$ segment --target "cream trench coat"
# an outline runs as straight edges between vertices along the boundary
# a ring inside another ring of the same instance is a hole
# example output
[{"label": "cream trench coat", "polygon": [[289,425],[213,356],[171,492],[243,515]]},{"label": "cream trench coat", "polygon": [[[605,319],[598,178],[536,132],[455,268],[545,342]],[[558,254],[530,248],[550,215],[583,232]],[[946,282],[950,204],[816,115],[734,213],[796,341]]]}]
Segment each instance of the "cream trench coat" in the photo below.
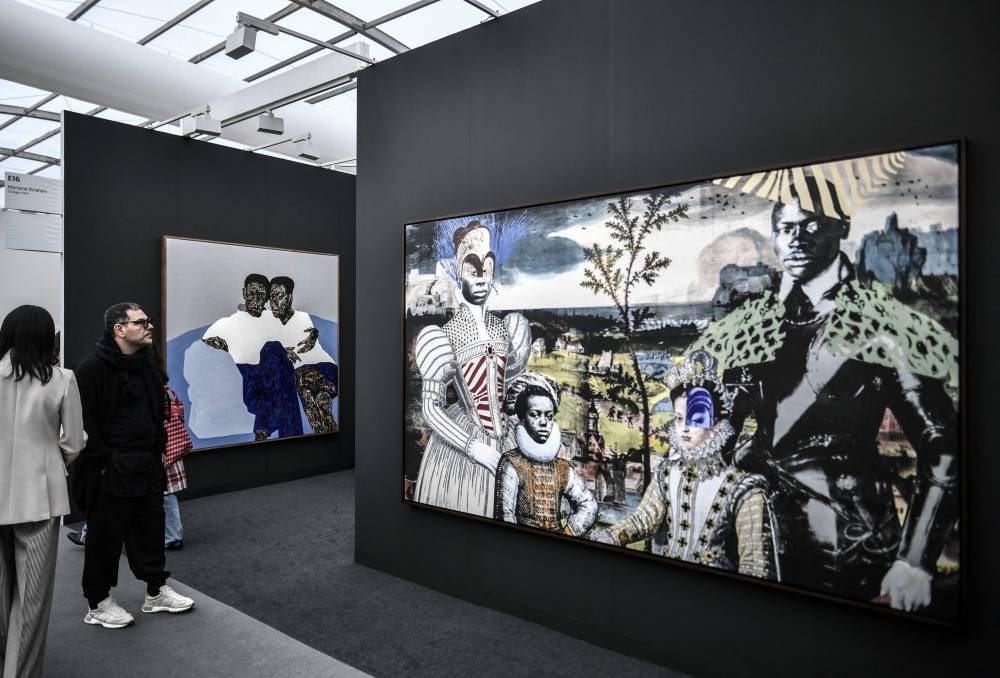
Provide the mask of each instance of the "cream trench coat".
[{"label": "cream trench coat", "polygon": [[83,427],[81,399],[75,377],[71,371],[54,366],[52,378],[46,385],[26,375],[20,382],[14,380],[9,354],[0,358],[0,524],[16,524],[40,521],[67,514],[70,510],[66,466],[75,459],[85,445],[87,437]]}]

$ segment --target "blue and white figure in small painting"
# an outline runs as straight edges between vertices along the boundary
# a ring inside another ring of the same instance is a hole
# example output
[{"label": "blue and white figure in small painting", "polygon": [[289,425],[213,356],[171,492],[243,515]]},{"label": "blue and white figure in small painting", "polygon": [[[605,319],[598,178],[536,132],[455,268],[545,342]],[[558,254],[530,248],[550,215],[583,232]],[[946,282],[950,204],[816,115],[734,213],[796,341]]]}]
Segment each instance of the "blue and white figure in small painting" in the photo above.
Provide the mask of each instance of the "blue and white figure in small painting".
[{"label": "blue and white figure in small painting", "polygon": [[[196,448],[337,431],[338,380],[337,351],[337,258],[333,256],[167,238],[165,271],[168,371],[190,413],[189,424]],[[200,304],[190,303],[195,280],[202,281]],[[224,281],[234,283],[223,296],[212,293]],[[242,291],[243,302],[233,312],[234,290]],[[216,315],[214,321],[200,325],[211,310]],[[229,297],[227,313],[222,296]],[[281,273],[270,278],[262,272]]]}]

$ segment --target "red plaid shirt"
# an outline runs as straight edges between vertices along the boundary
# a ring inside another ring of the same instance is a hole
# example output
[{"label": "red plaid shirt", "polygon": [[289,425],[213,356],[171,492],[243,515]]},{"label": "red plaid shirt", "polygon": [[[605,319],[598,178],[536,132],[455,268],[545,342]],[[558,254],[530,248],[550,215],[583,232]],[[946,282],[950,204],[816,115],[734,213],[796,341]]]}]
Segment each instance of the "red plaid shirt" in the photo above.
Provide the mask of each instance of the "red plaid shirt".
[{"label": "red plaid shirt", "polygon": [[173,494],[187,488],[186,472],[182,458],[177,461],[166,468],[167,480],[167,488],[164,494]]}]

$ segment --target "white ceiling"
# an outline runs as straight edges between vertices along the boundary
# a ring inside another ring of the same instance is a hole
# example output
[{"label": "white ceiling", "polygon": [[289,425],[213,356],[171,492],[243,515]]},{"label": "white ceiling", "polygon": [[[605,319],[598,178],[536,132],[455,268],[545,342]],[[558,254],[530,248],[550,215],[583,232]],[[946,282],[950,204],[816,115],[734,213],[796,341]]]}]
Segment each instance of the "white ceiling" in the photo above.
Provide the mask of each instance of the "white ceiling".
[{"label": "white ceiling", "polygon": [[[369,64],[286,34],[257,33],[255,51],[238,60],[230,59],[219,46],[235,28],[239,11],[323,42],[337,39],[336,46],[381,61],[538,1],[527,0],[195,0],[0,0],[0,159],[0,169],[60,178],[61,136],[53,114],[68,110],[180,135],[177,119],[208,103],[213,117],[225,121],[222,137],[199,139],[300,161],[290,140],[307,132],[321,157],[315,164],[346,172],[356,172],[356,72]],[[285,119],[285,136],[258,133],[255,117],[238,122],[239,114],[253,112],[274,101],[273,113]],[[257,148],[282,141],[271,149]]]}]

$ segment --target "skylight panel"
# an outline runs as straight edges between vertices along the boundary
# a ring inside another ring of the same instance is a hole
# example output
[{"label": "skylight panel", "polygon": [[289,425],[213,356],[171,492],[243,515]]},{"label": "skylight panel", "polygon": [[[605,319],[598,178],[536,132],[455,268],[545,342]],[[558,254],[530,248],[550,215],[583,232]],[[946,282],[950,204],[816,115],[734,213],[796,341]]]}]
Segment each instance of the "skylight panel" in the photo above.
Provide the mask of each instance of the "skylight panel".
[{"label": "skylight panel", "polygon": [[50,94],[49,92],[25,85],[7,80],[0,79],[0,103],[7,105],[28,108],[38,103]]},{"label": "skylight panel", "polygon": [[[348,27],[313,10],[304,9],[278,21],[278,25],[291,29],[317,39],[324,41],[350,30]],[[308,44],[303,42],[303,47],[308,47]]]},{"label": "skylight panel", "polygon": [[16,149],[26,144],[52,130],[59,128],[60,123],[34,118],[23,117],[0,131],[0,147]]},{"label": "skylight panel", "polygon": [[411,48],[423,45],[460,31],[478,25],[489,18],[486,14],[462,0],[441,0],[441,1],[378,26],[382,30]]},{"label": "skylight panel", "polygon": [[412,4],[412,0],[408,1],[404,0],[337,0],[331,3],[364,21],[370,21],[406,6]]},{"label": "skylight panel", "polygon": [[[235,29],[237,14],[241,12],[263,19],[291,4],[285,0],[216,0],[180,24],[193,31],[200,31],[214,37],[205,40],[201,49],[194,52],[196,54],[223,40]],[[301,13],[309,11],[301,8],[294,13]]]},{"label": "skylight panel", "polygon": [[37,144],[31,146],[24,150],[29,152],[54,157],[61,157],[61,153],[62,149],[61,144],[61,133],[53,136]]},{"label": "skylight panel", "polygon": [[40,107],[40,110],[55,112],[60,112],[64,110],[79,113],[86,113],[98,107],[98,104],[69,97],[60,95],[51,101]]},{"label": "skylight panel", "polygon": [[132,1],[103,0],[92,8],[77,20],[78,23],[132,42],[136,42],[160,26],[174,15],[171,10],[175,0],[159,0],[155,3],[139,3]]},{"label": "skylight panel", "polygon": [[18,157],[5,157],[0,162],[0,172],[11,172],[26,173],[44,166],[44,163],[32,160],[28,160]]}]

